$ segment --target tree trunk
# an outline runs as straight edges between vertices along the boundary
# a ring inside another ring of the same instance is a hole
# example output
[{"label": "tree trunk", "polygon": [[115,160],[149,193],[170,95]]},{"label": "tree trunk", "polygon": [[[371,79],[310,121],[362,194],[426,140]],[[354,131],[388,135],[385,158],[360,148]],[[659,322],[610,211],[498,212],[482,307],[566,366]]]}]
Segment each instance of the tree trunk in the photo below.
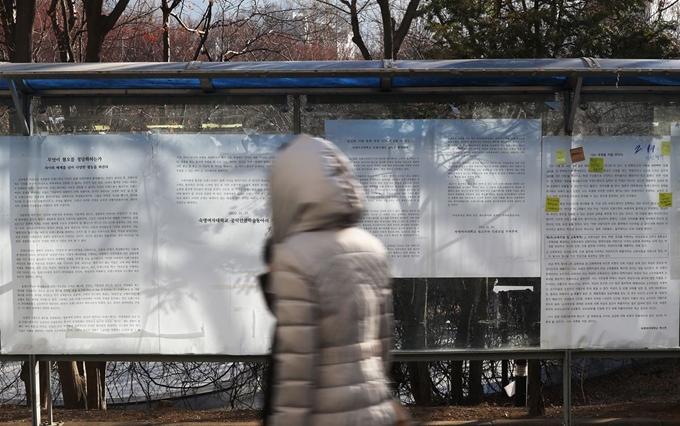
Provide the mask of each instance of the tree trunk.
[{"label": "tree trunk", "polygon": [[[477,301],[472,312],[471,320],[472,326],[472,333],[471,344],[473,348],[480,349],[485,347],[486,329],[486,321],[488,318],[488,305],[489,279],[481,279],[475,291],[479,293],[474,297]],[[469,378],[469,384],[467,405],[477,405],[483,402],[484,395],[482,383],[483,371],[483,361],[479,360],[475,361],[470,361]]]},{"label": "tree trunk", "polygon": [[105,384],[106,370],[106,362],[86,362],[85,365],[86,371],[87,393],[87,405],[89,409],[107,410],[106,399],[106,388]]},{"label": "tree trunk", "polygon": [[106,36],[113,28],[127,6],[130,0],[118,0],[109,15],[105,15],[103,9],[104,0],[83,0],[87,27],[87,39],[85,57],[85,62],[101,62],[101,57],[103,42]]},{"label": "tree trunk", "polygon": [[[499,292],[498,295],[499,314],[497,318],[499,326],[501,342],[501,347],[506,348],[509,344],[508,319],[509,315],[508,304],[508,292]],[[502,374],[501,381],[503,388],[509,384],[509,360],[502,360],[501,364]]]},{"label": "tree trunk", "polygon": [[71,38],[71,34],[76,22],[76,14],[74,0],[52,0],[50,7],[47,13],[50,18],[54,36],[57,42],[61,62],[75,62],[76,58],[73,49],[73,41]]},{"label": "tree trunk", "polygon": [[[38,363],[39,373],[40,399],[40,405],[42,409],[46,409],[48,401],[48,391],[47,387],[48,385],[47,374],[48,366],[46,361],[42,361]],[[30,386],[30,367],[28,362],[23,362],[20,373],[20,379],[24,382],[27,405],[31,407],[33,395]]]},{"label": "tree trunk", "polygon": [[162,34],[163,42],[163,62],[170,62],[171,54],[170,42],[169,27],[169,15],[164,12],[163,15],[163,36]]},{"label": "tree trunk", "polygon": [[33,33],[36,10],[36,0],[17,0],[16,9],[16,20],[15,55],[14,62],[23,63],[28,63],[32,62],[33,40]]},{"label": "tree trunk", "polygon": [[[410,301],[408,307],[411,314],[408,318],[408,322],[405,328],[404,349],[423,349],[427,347],[427,335],[426,331],[427,311],[427,301],[428,283],[427,279],[414,279],[409,291],[406,295]],[[429,374],[429,366],[427,362],[407,362],[407,368],[409,377],[411,392],[417,405],[422,406],[430,405],[432,399],[431,382]]]},{"label": "tree trunk", "polygon": [[212,20],[212,9],[214,2],[209,2],[204,15],[201,20],[204,24],[204,30],[201,36],[199,44],[196,49],[193,58],[194,61],[198,60],[200,56],[201,52],[203,52],[206,54],[208,61],[211,61],[211,56],[207,48],[206,49],[206,44],[210,29]]},{"label": "tree trunk", "polygon": [[369,60],[373,59],[363,39],[361,31],[361,23],[359,19],[359,10],[357,7],[357,0],[352,0],[348,4],[349,10],[350,20],[352,31],[352,41],[359,49],[361,53],[364,60]]},{"label": "tree trunk", "polygon": [[540,360],[532,360],[534,359],[528,361],[528,378],[527,401],[529,409],[529,415],[540,416],[545,414],[545,407],[542,394],[542,383],[541,364]]},{"label": "tree trunk", "polygon": [[391,15],[390,4],[389,0],[377,0],[381,13],[383,36],[383,59],[394,59],[393,38],[393,19]]},{"label": "tree trunk", "polygon": [[[457,300],[459,312],[457,318],[456,331],[454,343],[454,348],[465,348],[468,346],[470,323],[474,299],[474,286],[468,286],[463,278],[458,285],[454,280],[454,292],[458,294]],[[464,390],[463,361],[452,361],[450,374],[451,378],[451,384],[452,404],[461,405],[465,403]]]},{"label": "tree trunk", "polygon": [[11,62],[26,63],[32,62],[33,37],[33,32],[36,9],[36,0],[3,0],[0,4],[0,24],[2,27],[4,44],[6,44],[8,52],[8,57]]},{"label": "tree trunk", "polygon": [[162,38],[163,44],[163,62],[170,62],[171,58],[170,41],[170,16],[172,12],[176,7],[180,5],[181,0],[173,0],[172,3],[168,3],[168,0],[162,0],[160,8],[162,15],[162,24],[163,34]]},{"label": "tree trunk", "polygon": [[84,367],[82,362],[69,361],[57,362],[62,389],[62,393],[64,401],[64,408],[69,409],[87,409],[87,396],[85,379],[84,374]]},{"label": "tree trunk", "polygon": [[392,59],[397,59],[397,56],[406,37],[411,27],[413,20],[417,18],[418,14],[418,8],[420,4],[420,0],[410,0],[404,14],[401,22],[397,28],[393,28],[393,40],[392,44],[393,54]]},{"label": "tree trunk", "polygon": [[89,24],[89,16],[88,18],[88,22],[87,39],[85,51],[85,62],[101,62],[101,53],[103,42],[105,35],[102,30],[100,25],[93,24]]},{"label": "tree trunk", "polygon": [[482,383],[483,369],[483,361],[479,360],[469,361],[469,374],[468,397],[467,395],[466,405],[478,405],[482,403],[484,395]]},{"label": "tree trunk", "polygon": [[432,399],[431,380],[429,372],[429,362],[408,362],[407,365],[409,376],[411,390],[416,406],[427,406],[431,405]]},{"label": "tree trunk", "polygon": [[463,389],[464,391],[463,373],[463,361],[452,361],[450,366],[451,388],[451,403],[455,405],[463,405],[465,401],[464,394]]}]

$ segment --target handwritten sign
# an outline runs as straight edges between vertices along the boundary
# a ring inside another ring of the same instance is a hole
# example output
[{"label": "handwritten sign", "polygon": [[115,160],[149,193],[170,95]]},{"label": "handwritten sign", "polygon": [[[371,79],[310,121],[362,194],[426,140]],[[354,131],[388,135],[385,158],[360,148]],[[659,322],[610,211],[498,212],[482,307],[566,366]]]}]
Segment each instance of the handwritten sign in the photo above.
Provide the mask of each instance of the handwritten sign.
[{"label": "handwritten sign", "polygon": [[662,156],[671,156],[672,149],[671,147],[671,143],[668,141],[663,141],[662,144],[661,148],[662,152]]},{"label": "handwritten sign", "polygon": [[585,156],[584,151],[582,147],[576,147],[578,148],[574,148],[570,149],[571,160],[573,164],[574,163],[578,162],[585,161]]},{"label": "handwritten sign", "polygon": [[672,207],[672,193],[659,193],[659,207],[663,208],[666,207]]},{"label": "handwritten sign", "polygon": [[559,197],[547,197],[546,200],[546,212],[559,212],[560,210],[560,201]]},{"label": "handwritten sign", "polygon": [[604,158],[598,157],[592,157],[590,158],[589,167],[589,171],[591,172],[602,173],[604,170]]},{"label": "handwritten sign", "polygon": [[566,154],[565,150],[556,150],[556,164],[561,165],[566,164]]}]

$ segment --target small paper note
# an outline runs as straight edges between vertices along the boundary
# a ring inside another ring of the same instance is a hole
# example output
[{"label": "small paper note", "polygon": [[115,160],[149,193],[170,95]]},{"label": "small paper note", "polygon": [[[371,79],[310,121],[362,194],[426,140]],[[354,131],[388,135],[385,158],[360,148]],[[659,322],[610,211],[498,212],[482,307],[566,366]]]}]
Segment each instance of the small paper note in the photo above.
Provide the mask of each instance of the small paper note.
[{"label": "small paper note", "polygon": [[556,164],[561,165],[566,164],[566,154],[565,150],[556,150]]},{"label": "small paper note", "polygon": [[517,382],[513,381],[504,387],[504,389],[508,397],[511,397],[515,395],[516,391],[516,383]]},{"label": "small paper note", "polygon": [[662,156],[671,156],[672,149],[671,147],[671,143],[668,141],[663,141],[661,146]]},{"label": "small paper note", "polygon": [[672,207],[672,193],[659,193],[659,207]]},{"label": "small paper note", "polygon": [[559,197],[547,197],[546,200],[546,212],[559,212],[560,210],[560,201]]},{"label": "small paper note", "polygon": [[581,147],[576,147],[578,148],[574,148],[570,149],[571,160],[573,164],[574,163],[578,162],[585,161],[585,157],[583,148]]},{"label": "small paper note", "polygon": [[604,170],[604,158],[598,157],[592,157],[590,158],[589,167],[589,171],[591,172],[602,173]]}]

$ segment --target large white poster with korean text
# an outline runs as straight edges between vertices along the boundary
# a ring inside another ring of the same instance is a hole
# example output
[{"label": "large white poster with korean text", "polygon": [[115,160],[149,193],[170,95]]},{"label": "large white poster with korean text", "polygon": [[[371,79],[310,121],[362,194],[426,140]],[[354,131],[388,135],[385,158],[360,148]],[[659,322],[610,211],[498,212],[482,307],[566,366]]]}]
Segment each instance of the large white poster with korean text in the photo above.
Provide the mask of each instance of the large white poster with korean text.
[{"label": "large white poster with korean text", "polygon": [[266,307],[256,277],[264,271],[262,256],[263,244],[270,231],[268,171],[279,147],[290,140],[292,136],[220,135],[155,135],[153,139],[158,151],[158,238],[159,302],[160,345],[162,353],[204,353],[263,354],[270,350],[273,319]]},{"label": "large white poster with korean text", "polygon": [[350,157],[367,194],[367,207],[362,226],[382,240],[388,248],[393,275],[400,277],[535,277],[540,275],[540,216],[539,199],[534,195],[540,192],[540,145],[541,129],[539,120],[326,120],[326,137],[337,144]]},{"label": "large white poster with korean text", "polygon": [[261,257],[263,242],[270,230],[268,199],[268,170],[279,146],[290,140],[292,136],[96,135],[3,138],[0,149],[2,195],[0,235],[0,353],[148,353],[263,354],[269,350],[273,320],[265,306],[256,276],[265,270]]},{"label": "large white poster with korean text", "polygon": [[[257,283],[257,275],[263,272],[262,245],[271,228],[267,174],[279,148],[295,136],[287,135],[86,135],[0,138],[0,354],[60,354],[129,353],[264,354],[270,349],[272,321]],[[380,238],[389,248],[394,277],[541,277],[541,345],[545,348],[620,348],[677,347],[679,330],[678,161],[680,150],[675,137],[545,137],[541,151],[540,122],[533,120],[328,120],[325,134],[349,155],[368,196],[363,226]]]},{"label": "large white poster with korean text", "polygon": [[151,144],[145,136],[98,136],[63,136],[2,138],[2,147],[2,264],[0,290],[0,351],[12,353],[130,353],[158,352],[158,302],[155,283],[154,237],[155,193]]},{"label": "large white poster with korean text", "polygon": [[350,120],[330,121],[326,123],[326,138],[334,142],[351,160],[358,178],[364,187],[367,203],[361,225],[384,243],[388,249],[392,274],[399,277],[432,277],[434,271],[431,227],[433,199],[429,188],[432,166],[432,122],[427,120]]},{"label": "large white poster with korean text", "polygon": [[678,162],[679,146],[668,137],[545,137],[543,141],[543,232],[541,346],[547,348],[620,348],[678,347],[678,248],[677,244]]},{"label": "large white poster with korean text", "polygon": [[434,276],[443,277],[535,277],[540,275],[540,229],[537,225],[540,221],[539,199],[535,196],[540,192],[540,154],[541,126],[539,120],[436,120],[435,125],[435,175],[431,185],[436,195],[434,230],[436,257],[436,270]]}]

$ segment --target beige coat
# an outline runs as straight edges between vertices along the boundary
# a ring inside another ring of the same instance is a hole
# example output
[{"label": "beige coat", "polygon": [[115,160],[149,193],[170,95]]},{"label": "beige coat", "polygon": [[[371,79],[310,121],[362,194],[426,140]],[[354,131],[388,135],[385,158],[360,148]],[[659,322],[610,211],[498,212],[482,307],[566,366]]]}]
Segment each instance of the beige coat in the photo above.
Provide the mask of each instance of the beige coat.
[{"label": "beige coat", "polygon": [[270,426],[392,426],[395,422],[395,414],[390,395],[386,367],[392,340],[392,302],[386,250],[376,238],[356,226],[361,217],[364,193],[347,158],[331,142],[301,135],[282,152],[273,165],[271,183],[274,253],[274,262],[271,288],[274,298],[274,313],[277,319],[276,335],[273,357],[275,365],[272,392],[272,415],[267,419]]}]

